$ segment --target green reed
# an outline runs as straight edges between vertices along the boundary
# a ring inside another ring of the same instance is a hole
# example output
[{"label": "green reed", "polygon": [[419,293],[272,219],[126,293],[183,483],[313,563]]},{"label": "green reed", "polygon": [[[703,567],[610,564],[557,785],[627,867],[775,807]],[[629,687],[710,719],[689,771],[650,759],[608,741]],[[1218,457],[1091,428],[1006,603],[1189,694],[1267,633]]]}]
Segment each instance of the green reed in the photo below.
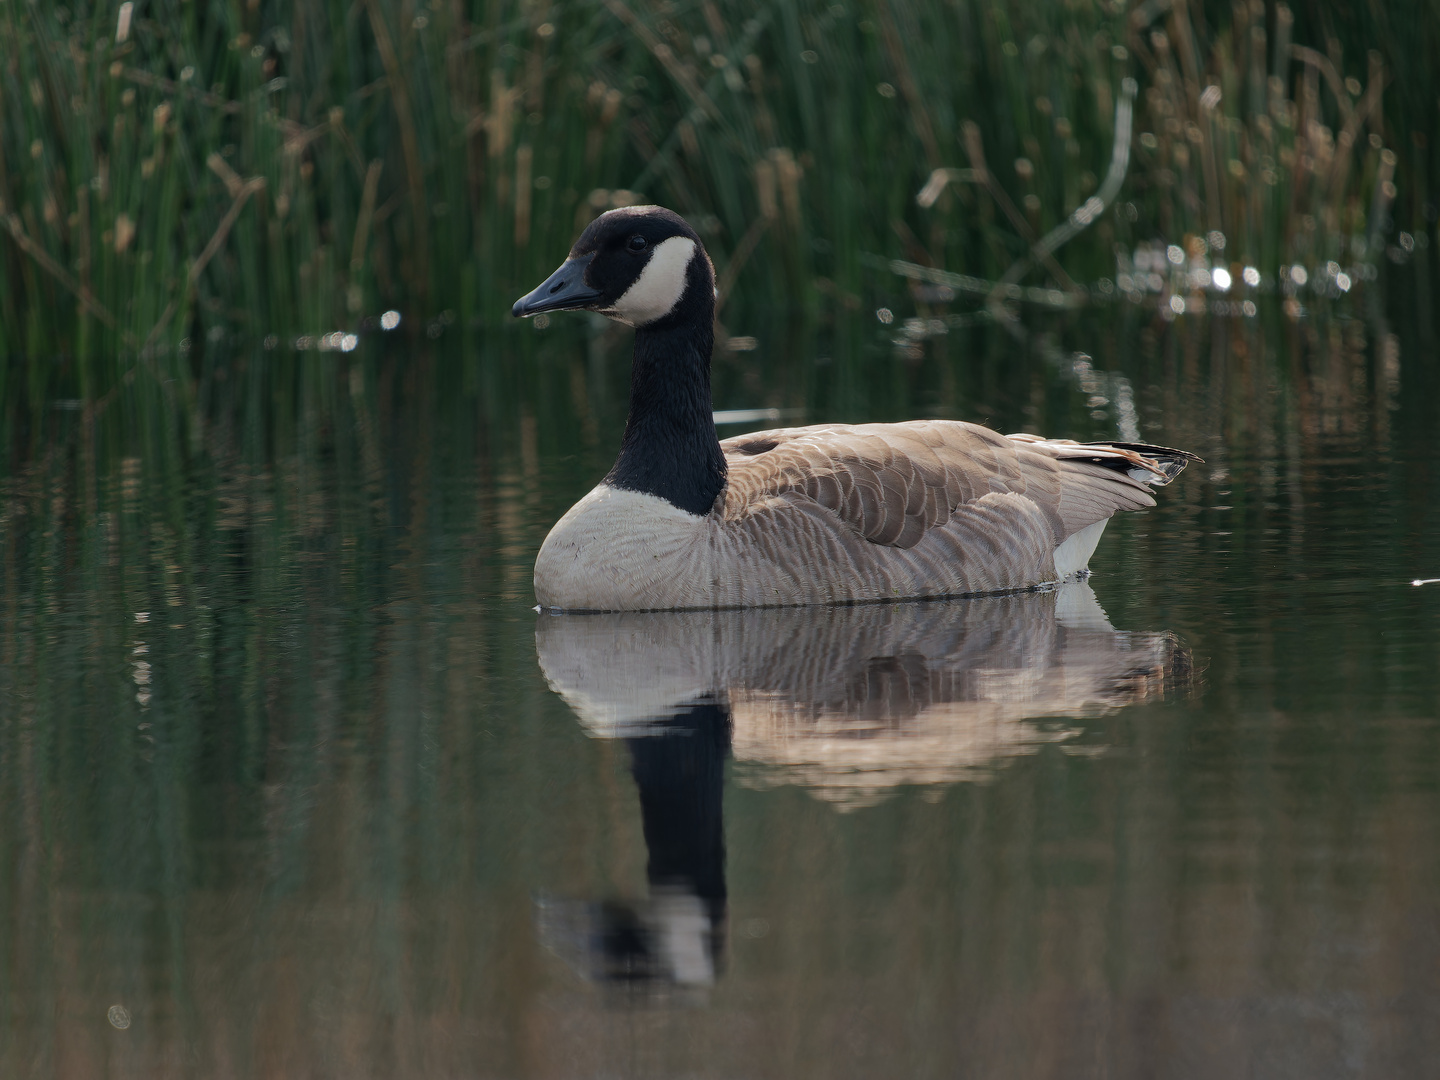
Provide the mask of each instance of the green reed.
[{"label": "green reed", "polygon": [[[1119,198],[1079,237],[1023,277],[1027,284],[1079,286],[1116,272],[1114,249],[1156,236],[1185,245],[1218,231],[1229,238],[1226,256],[1256,262],[1267,274],[1292,261],[1372,259],[1394,241],[1393,205],[1407,172],[1422,191],[1424,155],[1385,119],[1387,62],[1357,45],[1304,43],[1286,6],[1018,5],[782,2],[759,10],[722,0],[473,5],[321,0],[223,6],[171,0],[136,5],[126,26],[118,3],[44,4],[0,2],[0,39],[9,58],[0,82],[0,395],[94,399],[143,366],[157,378],[192,384],[210,335],[293,338],[367,326],[364,319],[392,306],[434,332],[500,325],[514,296],[551,268],[589,216],[639,198],[670,204],[697,224],[716,259],[725,296],[745,306],[859,307],[901,285],[873,268],[878,256],[999,280],[1098,189],[1111,157],[1117,97],[1127,76],[1141,84],[1128,170]],[[67,357],[62,390],[52,384],[54,356]]]}]

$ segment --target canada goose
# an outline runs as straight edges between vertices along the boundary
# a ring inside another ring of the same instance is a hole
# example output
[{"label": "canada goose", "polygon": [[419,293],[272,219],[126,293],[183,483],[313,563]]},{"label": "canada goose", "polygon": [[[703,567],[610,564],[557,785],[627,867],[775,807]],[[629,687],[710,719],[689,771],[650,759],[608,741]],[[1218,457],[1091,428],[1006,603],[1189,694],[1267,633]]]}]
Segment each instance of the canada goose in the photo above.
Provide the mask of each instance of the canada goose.
[{"label": "canada goose", "polygon": [[1154,506],[1148,486],[1168,483],[1194,455],[1144,444],[1053,441],[1026,434],[1005,436],[975,424],[939,420],[777,429],[719,441],[713,420],[710,379],[715,293],[714,269],[697,233],[677,214],[653,205],[610,210],[589,223],[561,267],[511,309],[517,318],[570,308],[595,311],[636,328],[629,414],[619,457],[607,476],[556,523],[538,553],[534,581],[539,605],[560,610],[648,610],[798,605],[986,594],[1028,589],[1083,574],[1108,518],[1117,511]]}]

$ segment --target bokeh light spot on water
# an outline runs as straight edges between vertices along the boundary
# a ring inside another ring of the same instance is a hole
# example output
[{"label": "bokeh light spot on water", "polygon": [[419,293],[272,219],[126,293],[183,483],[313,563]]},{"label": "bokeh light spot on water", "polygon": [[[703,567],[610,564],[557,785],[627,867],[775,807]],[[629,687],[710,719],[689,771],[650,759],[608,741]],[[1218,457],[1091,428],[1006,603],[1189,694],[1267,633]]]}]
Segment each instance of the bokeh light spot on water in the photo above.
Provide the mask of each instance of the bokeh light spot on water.
[{"label": "bokeh light spot on water", "polygon": [[402,320],[399,311],[391,309],[383,313],[380,318],[380,324],[382,329],[388,331],[396,329]]},{"label": "bokeh light spot on water", "polygon": [[131,1018],[129,1012],[122,1005],[116,1004],[108,1008],[107,1017],[110,1024],[118,1030],[125,1030],[131,1025]]}]

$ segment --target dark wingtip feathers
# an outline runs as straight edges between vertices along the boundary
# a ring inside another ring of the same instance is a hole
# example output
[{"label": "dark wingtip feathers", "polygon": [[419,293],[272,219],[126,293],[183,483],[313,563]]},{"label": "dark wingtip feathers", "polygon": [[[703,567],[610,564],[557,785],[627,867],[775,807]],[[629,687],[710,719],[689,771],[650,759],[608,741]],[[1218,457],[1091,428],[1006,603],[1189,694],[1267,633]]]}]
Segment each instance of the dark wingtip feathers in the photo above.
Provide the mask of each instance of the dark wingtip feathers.
[{"label": "dark wingtip feathers", "polygon": [[1179,449],[1149,444],[1121,442],[1089,444],[1126,452],[1139,456],[1144,461],[1136,463],[1139,467],[1128,470],[1133,479],[1159,486],[1169,484],[1191,461],[1203,463],[1203,459],[1197,455]]},{"label": "dark wingtip feathers", "polygon": [[1155,486],[1164,486],[1173,480],[1192,461],[1204,461],[1198,455],[1174,448],[1142,443],[1115,441],[1081,443],[1071,440],[1049,439],[1025,433],[1007,435],[1010,440],[1049,446],[1058,459],[1086,460],[1092,464],[1124,473],[1137,482]]}]

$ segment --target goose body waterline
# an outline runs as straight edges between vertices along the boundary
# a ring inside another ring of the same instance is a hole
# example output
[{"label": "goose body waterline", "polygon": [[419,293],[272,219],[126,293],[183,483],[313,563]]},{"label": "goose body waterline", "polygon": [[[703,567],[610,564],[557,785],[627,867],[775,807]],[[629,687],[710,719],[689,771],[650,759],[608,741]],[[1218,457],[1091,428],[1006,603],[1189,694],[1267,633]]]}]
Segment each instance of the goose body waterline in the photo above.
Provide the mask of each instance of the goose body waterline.
[{"label": "goose body waterline", "polygon": [[1148,487],[1168,483],[1194,455],[1166,448],[1126,443],[1078,443],[1021,435],[1004,436],[980,425],[937,420],[890,424],[826,425],[755,432],[720,442],[714,427],[710,387],[715,292],[713,268],[697,234],[677,215],[660,207],[631,207],[605,212],[587,227],[560,268],[512,308],[517,317],[573,308],[597,311],[636,328],[629,415],[619,457],[608,475],[558,521],[542,545],[535,567],[535,593],[542,608],[566,610],[652,610],[800,605],[989,594],[1037,587],[1083,574],[1107,521],[1116,512],[1155,505]]}]

